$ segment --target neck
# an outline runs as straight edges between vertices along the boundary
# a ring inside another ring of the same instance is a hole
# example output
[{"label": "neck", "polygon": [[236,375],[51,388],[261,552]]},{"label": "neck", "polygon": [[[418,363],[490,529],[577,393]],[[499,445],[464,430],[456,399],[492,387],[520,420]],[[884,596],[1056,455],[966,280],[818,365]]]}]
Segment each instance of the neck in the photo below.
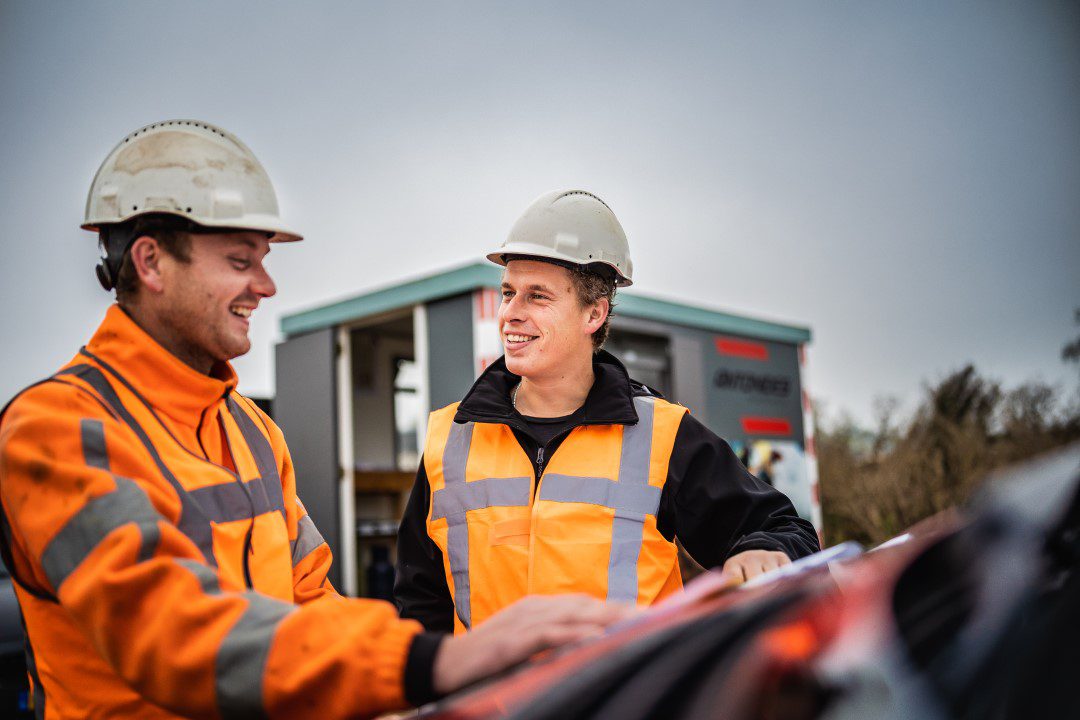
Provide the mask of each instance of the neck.
[{"label": "neck", "polygon": [[202,374],[210,375],[214,364],[214,359],[206,353],[185,343],[172,326],[157,314],[137,303],[120,305],[125,313],[145,332],[160,345],[191,368]]},{"label": "neck", "polygon": [[584,404],[595,379],[591,357],[585,363],[576,365],[551,377],[523,377],[517,390],[516,407],[521,414],[532,417],[560,417],[572,414]]}]

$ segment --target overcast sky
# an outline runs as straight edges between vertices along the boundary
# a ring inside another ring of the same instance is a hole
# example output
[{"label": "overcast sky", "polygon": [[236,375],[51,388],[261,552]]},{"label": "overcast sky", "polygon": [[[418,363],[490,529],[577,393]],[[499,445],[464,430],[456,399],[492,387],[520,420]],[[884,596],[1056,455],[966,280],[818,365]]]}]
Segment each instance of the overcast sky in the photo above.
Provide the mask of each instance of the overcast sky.
[{"label": "overcast sky", "polygon": [[272,175],[285,219],[308,237],[303,244],[276,248],[269,263],[280,292],[254,316],[252,353],[237,362],[243,392],[273,394],[273,351],[281,315],[479,258],[500,242],[516,217],[537,194],[563,186],[590,189],[611,204],[630,237],[637,290],[657,296],[813,328],[808,387],[814,396],[869,422],[874,397],[893,394],[912,406],[923,384],[967,363],[1010,385],[1039,377],[1073,391],[1077,370],[1060,362],[1060,348],[1076,332],[1072,308],[1080,306],[1080,5],[1074,2],[898,3],[456,3],[0,2],[0,348],[0,400],[59,367],[89,338],[110,300],[94,280],[95,238],[79,229],[90,179],[109,150],[128,132],[159,119],[198,118],[223,126],[245,140]]}]

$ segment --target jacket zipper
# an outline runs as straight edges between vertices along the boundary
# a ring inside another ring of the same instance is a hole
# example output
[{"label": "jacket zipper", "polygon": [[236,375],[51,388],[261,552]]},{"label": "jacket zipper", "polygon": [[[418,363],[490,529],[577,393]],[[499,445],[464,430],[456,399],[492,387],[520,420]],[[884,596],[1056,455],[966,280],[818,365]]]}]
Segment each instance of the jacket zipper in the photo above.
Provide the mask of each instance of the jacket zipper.
[{"label": "jacket zipper", "polygon": [[543,471],[544,457],[545,447],[541,445],[537,448],[536,464],[537,480],[539,480],[542,475]]}]

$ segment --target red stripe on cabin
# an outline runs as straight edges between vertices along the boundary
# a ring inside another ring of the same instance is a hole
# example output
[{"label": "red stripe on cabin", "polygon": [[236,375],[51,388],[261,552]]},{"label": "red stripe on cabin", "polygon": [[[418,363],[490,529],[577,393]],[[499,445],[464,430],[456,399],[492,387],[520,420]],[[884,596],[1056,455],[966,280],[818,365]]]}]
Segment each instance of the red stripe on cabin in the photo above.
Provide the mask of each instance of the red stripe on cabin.
[{"label": "red stripe on cabin", "polygon": [[485,319],[486,310],[485,305],[485,297],[483,289],[474,292],[474,312],[477,320],[481,320]]},{"label": "red stripe on cabin", "polygon": [[716,337],[715,342],[716,349],[719,354],[754,360],[767,361],[769,356],[767,347],[763,344],[746,341],[728,337]]},{"label": "red stripe on cabin", "polygon": [[742,417],[741,422],[744,432],[751,435],[791,435],[791,425],[788,420],[780,418],[750,417]]},{"label": "red stripe on cabin", "polygon": [[498,310],[501,300],[498,292],[492,289],[482,289],[475,292],[476,315],[479,320],[493,320],[497,318]]}]

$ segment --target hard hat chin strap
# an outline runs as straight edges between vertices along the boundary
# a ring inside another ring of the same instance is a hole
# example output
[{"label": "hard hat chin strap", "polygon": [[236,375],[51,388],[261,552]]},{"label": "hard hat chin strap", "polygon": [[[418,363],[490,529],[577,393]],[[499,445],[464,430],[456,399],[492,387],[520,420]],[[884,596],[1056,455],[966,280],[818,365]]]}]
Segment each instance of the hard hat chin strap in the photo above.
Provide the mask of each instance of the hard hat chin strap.
[{"label": "hard hat chin strap", "polygon": [[121,224],[102,226],[99,231],[99,247],[101,254],[99,262],[95,268],[96,275],[103,288],[107,291],[113,290],[116,286],[123,258],[135,237],[135,223],[128,222]]}]

